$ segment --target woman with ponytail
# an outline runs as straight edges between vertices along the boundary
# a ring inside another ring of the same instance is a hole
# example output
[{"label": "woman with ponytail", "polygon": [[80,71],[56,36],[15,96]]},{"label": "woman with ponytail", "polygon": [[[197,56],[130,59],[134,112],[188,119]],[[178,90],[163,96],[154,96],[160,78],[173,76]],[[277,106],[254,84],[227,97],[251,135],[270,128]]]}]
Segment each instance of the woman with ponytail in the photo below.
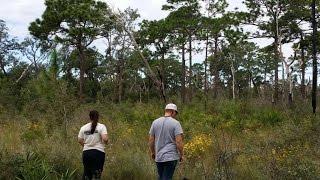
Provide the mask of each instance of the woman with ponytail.
[{"label": "woman with ponytail", "polygon": [[84,168],[83,179],[86,180],[96,179],[100,179],[103,169],[105,158],[105,144],[107,144],[108,140],[107,130],[105,125],[98,122],[99,118],[99,114],[95,109],[89,112],[90,122],[85,125],[81,127],[78,137],[78,142],[82,145],[83,149],[83,154],[82,156]]}]

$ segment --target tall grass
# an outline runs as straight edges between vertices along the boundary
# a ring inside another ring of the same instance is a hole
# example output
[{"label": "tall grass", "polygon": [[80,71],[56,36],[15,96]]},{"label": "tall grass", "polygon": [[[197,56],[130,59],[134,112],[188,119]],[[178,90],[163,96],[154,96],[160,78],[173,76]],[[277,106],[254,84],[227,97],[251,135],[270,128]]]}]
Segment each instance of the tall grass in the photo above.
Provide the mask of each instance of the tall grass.
[{"label": "tall grass", "polygon": [[[284,106],[276,107],[256,101],[250,102],[242,102],[222,100],[209,102],[206,111],[201,103],[192,103],[188,106],[183,106],[179,104],[180,110],[178,117],[183,127],[185,135],[186,151],[187,158],[185,163],[179,165],[174,178],[207,179],[315,179],[320,177],[320,159],[319,142],[320,129],[319,118],[308,114],[304,108],[294,107],[288,109]],[[72,112],[72,118],[55,123],[56,117],[47,113],[34,113],[38,115],[34,119],[31,110],[28,115],[18,114],[8,116],[3,112],[0,116],[0,179],[80,179],[82,174],[81,148],[77,141],[77,135],[80,127],[87,122],[88,110],[97,109],[101,115],[100,122],[106,124],[110,138],[110,142],[106,149],[106,161],[102,179],[156,179],[155,163],[149,158],[147,142],[149,129],[152,121],[163,114],[162,105],[156,102],[147,104],[139,103],[107,104],[88,104],[80,106]]]}]

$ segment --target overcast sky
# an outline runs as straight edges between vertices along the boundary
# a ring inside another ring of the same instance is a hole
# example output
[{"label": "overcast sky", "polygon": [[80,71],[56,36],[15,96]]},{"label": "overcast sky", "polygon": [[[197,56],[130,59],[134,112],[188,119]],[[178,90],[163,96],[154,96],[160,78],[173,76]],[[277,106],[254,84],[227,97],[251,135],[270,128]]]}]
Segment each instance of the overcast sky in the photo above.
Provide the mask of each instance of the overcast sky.
[{"label": "overcast sky", "polygon": [[[44,0],[0,0],[1,7],[0,8],[0,19],[4,20],[9,28],[11,35],[17,37],[21,40],[28,35],[29,35],[28,30],[29,23],[33,21],[41,16],[45,8],[44,4]],[[160,19],[166,17],[169,12],[161,11],[162,5],[166,4],[166,0],[103,0],[106,2],[112,7],[115,8],[124,9],[128,7],[137,8],[143,19]],[[234,8],[238,8],[241,10],[245,10],[245,6],[242,4],[242,0],[228,0],[229,6],[228,10],[233,10]],[[292,56],[292,51],[289,45],[283,45],[283,51],[286,57]],[[264,40],[254,40],[260,46],[265,46],[273,42],[271,40],[262,39]],[[204,59],[199,56],[195,59]]]},{"label": "overcast sky", "polygon": [[[27,29],[30,22],[34,21],[36,18],[40,18],[45,8],[44,4],[44,0],[0,0],[1,7],[0,8],[0,19],[5,20],[7,25],[10,29],[10,33],[14,36],[21,38],[25,37],[29,34]],[[166,17],[168,13],[161,10],[162,5],[166,4],[166,0],[102,0],[108,3],[111,7],[123,9],[129,7],[138,9],[140,14],[143,19],[160,19]],[[244,5],[240,2],[243,0],[229,0],[230,5],[229,9],[233,9],[236,7],[243,9]]]}]

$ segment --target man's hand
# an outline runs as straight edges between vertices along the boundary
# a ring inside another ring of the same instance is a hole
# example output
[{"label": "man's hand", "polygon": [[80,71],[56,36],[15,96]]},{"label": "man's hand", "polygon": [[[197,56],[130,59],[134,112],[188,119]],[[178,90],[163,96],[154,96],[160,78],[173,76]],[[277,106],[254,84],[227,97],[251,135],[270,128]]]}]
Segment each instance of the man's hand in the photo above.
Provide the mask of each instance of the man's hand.
[{"label": "man's hand", "polygon": [[155,137],[153,136],[149,136],[149,148],[151,155],[151,157],[154,161],[155,159]]},{"label": "man's hand", "polygon": [[179,162],[182,163],[185,161],[185,158],[183,154],[182,156],[180,156]]},{"label": "man's hand", "polygon": [[178,135],[177,135],[175,139],[176,141],[177,149],[180,155],[180,162],[182,163],[184,160],[184,155],[183,146],[184,148],[183,140],[183,136],[184,135],[180,134]]}]

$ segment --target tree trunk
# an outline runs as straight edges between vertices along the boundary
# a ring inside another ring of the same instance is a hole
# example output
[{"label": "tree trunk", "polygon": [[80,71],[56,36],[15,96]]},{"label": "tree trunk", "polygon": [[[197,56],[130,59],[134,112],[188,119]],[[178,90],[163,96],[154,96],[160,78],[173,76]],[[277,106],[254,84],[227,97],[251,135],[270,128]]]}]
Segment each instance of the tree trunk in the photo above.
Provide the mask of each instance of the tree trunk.
[{"label": "tree trunk", "polygon": [[[283,63],[283,64],[285,68],[285,72],[287,76],[286,85],[284,86],[285,88],[285,93],[283,93],[289,95],[287,96],[288,98],[288,104],[291,105],[292,105],[293,99],[292,94],[293,96],[292,92],[293,94],[292,79],[292,74],[291,76],[292,71],[290,71],[290,65],[288,63],[284,62]],[[283,82],[285,82],[284,80]]]},{"label": "tree trunk", "polygon": [[126,32],[129,34],[130,38],[132,41],[135,48],[139,53],[139,54],[143,61],[149,73],[147,74],[156,86],[160,93],[160,95],[166,104],[167,101],[164,89],[163,90],[163,86],[161,82],[156,76],[153,70],[152,70],[148,61],[143,54],[141,50],[140,50],[138,45],[134,37],[130,31],[125,28]]},{"label": "tree trunk", "polygon": [[161,64],[162,68],[161,66],[161,77],[162,85],[165,92],[166,89],[166,71],[165,67],[166,69],[165,60],[165,53],[162,53],[162,58],[161,62],[162,60]]},{"label": "tree trunk", "polygon": [[139,102],[142,103],[142,90],[140,86],[139,91]]},{"label": "tree trunk", "polygon": [[293,101],[293,88],[292,73],[292,69],[289,73],[288,77],[289,81],[289,89],[288,100],[290,107],[292,105]]},{"label": "tree trunk", "polygon": [[232,80],[232,91],[233,99],[237,98],[236,97],[235,90],[235,69],[233,63],[234,62],[231,62],[231,66]]},{"label": "tree trunk", "polygon": [[193,75],[192,60],[192,36],[190,33],[189,37],[188,41],[189,39],[189,80],[188,85],[189,83],[189,101],[192,101],[193,91],[193,87],[192,83]]},{"label": "tree trunk", "polygon": [[280,57],[278,47],[279,49],[278,35],[277,35],[274,37],[275,41],[275,45],[274,49],[275,53],[275,72],[274,79],[275,77],[274,86],[274,103],[277,103],[278,99],[279,88],[278,85],[278,78],[279,80],[278,76],[279,72],[278,71],[278,65]]},{"label": "tree trunk", "polygon": [[[123,49],[122,49],[120,59],[119,57],[118,69],[119,67],[118,72],[118,101],[120,104],[122,100],[123,90],[123,86],[124,86],[123,84],[124,68],[125,70],[124,65],[125,64],[124,59],[125,58],[124,49]],[[123,40],[122,45],[123,48],[125,47],[125,40]]]},{"label": "tree trunk", "polygon": [[186,76],[186,68],[185,53],[185,46],[183,43],[182,48],[182,70],[181,85],[181,98],[183,103],[185,103],[186,99],[186,88],[185,84]]},{"label": "tree trunk", "polygon": [[312,92],[312,104],[313,112],[315,115],[316,111],[317,103],[316,104],[317,94],[317,30],[316,13],[316,5],[315,0],[313,0],[312,3],[312,21],[313,33],[312,44],[313,64],[313,75]]},{"label": "tree trunk", "polygon": [[72,81],[73,77],[73,75],[71,71],[72,71],[72,68],[69,62],[67,65],[67,67],[65,71],[65,76],[66,80],[70,83]]},{"label": "tree trunk", "polygon": [[273,16],[273,17],[275,24],[274,31],[275,29],[274,44],[275,62],[275,79],[274,92],[273,103],[277,103],[278,99],[278,94],[279,90],[278,83],[278,64],[280,59],[279,44],[279,25],[278,21],[279,9],[279,0],[277,2],[276,12]]},{"label": "tree trunk", "polygon": [[218,36],[216,36],[214,40],[215,41],[214,50],[214,65],[213,69],[214,81],[214,98],[216,98],[218,94],[219,84],[220,81],[218,67],[218,54],[217,56],[218,50]]},{"label": "tree trunk", "polygon": [[145,57],[140,49],[138,44],[133,34],[130,29],[127,28],[129,27],[126,27],[124,20],[116,13],[112,11],[111,12],[115,17],[117,22],[121,25],[124,30],[128,35],[136,51],[138,51],[141,58],[145,65],[148,72],[146,75],[151,79],[159,91],[160,96],[161,96],[165,103],[166,103],[167,99],[166,98],[165,92],[163,88],[162,84],[156,76],[156,75],[153,70],[152,70],[148,61]]},{"label": "tree trunk", "polygon": [[[251,77],[252,85],[253,85],[253,89],[256,96],[257,94],[259,97],[259,93],[257,85],[253,77],[252,79]],[[252,77],[252,75],[250,71],[250,76]]]},{"label": "tree trunk", "polygon": [[248,78],[248,96],[251,97],[252,96],[251,87],[252,86],[251,83],[252,79],[251,81],[252,78],[251,77],[250,67],[249,69]]},{"label": "tree trunk", "polygon": [[207,33],[206,37],[206,41],[205,54],[204,70],[205,76],[204,86],[205,98],[205,110],[207,109],[208,93],[208,75],[207,71],[208,57],[208,48],[209,40],[209,36]]},{"label": "tree trunk", "polygon": [[285,75],[286,74],[287,76],[286,69],[288,67],[284,67],[286,66],[284,62],[281,63],[282,71],[282,83],[281,88],[282,86],[281,90],[282,98],[284,101],[286,98],[286,94],[288,91],[287,85],[288,83],[287,84],[288,79],[288,75],[286,80]]},{"label": "tree trunk", "polygon": [[84,97],[83,93],[84,85],[84,70],[85,56],[83,47],[79,46],[78,48],[79,52],[79,58],[80,74],[79,89],[79,97],[81,102],[83,102]]},{"label": "tree trunk", "polygon": [[109,58],[110,62],[111,62],[113,58],[112,55],[113,51],[112,46],[112,35],[113,34],[109,33],[110,34],[107,39],[108,39],[108,44],[107,55],[109,55]]},{"label": "tree trunk", "polygon": [[39,72],[39,68],[37,62],[36,55],[34,55],[33,59],[33,63],[35,67],[35,71],[37,75]]},{"label": "tree trunk", "polygon": [[158,67],[157,66],[157,71],[160,79],[161,85],[161,89],[162,87],[163,92],[165,92],[165,88],[164,79],[162,72],[162,70]]},{"label": "tree trunk", "polygon": [[28,65],[24,70],[20,76],[16,81],[17,84],[22,78],[24,78],[27,73],[27,72],[29,68],[32,64],[32,63]]},{"label": "tree trunk", "polygon": [[7,71],[6,73],[5,67],[1,56],[0,58],[0,66],[2,71],[5,76],[7,76]]},{"label": "tree trunk", "polygon": [[[305,77],[306,69],[305,54],[305,50],[303,46],[301,46],[301,77],[302,75],[301,82],[301,94],[304,99],[306,97],[305,86]],[[301,40],[303,40],[303,36],[301,34]]]},{"label": "tree trunk", "polygon": [[123,75],[124,73],[123,74],[124,69],[123,71],[124,67],[124,61],[122,56],[119,60],[118,71],[118,101],[120,104],[122,100],[123,88]]},{"label": "tree trunk", "polygon": [[267,81],[267,65],[265,65],[264,72],[264,83],[268,82]]},{"label": "tree trunk", "polygon": [[250,92],[251,88],[251,72],[249,70],[248,77],[248,89]]}]

